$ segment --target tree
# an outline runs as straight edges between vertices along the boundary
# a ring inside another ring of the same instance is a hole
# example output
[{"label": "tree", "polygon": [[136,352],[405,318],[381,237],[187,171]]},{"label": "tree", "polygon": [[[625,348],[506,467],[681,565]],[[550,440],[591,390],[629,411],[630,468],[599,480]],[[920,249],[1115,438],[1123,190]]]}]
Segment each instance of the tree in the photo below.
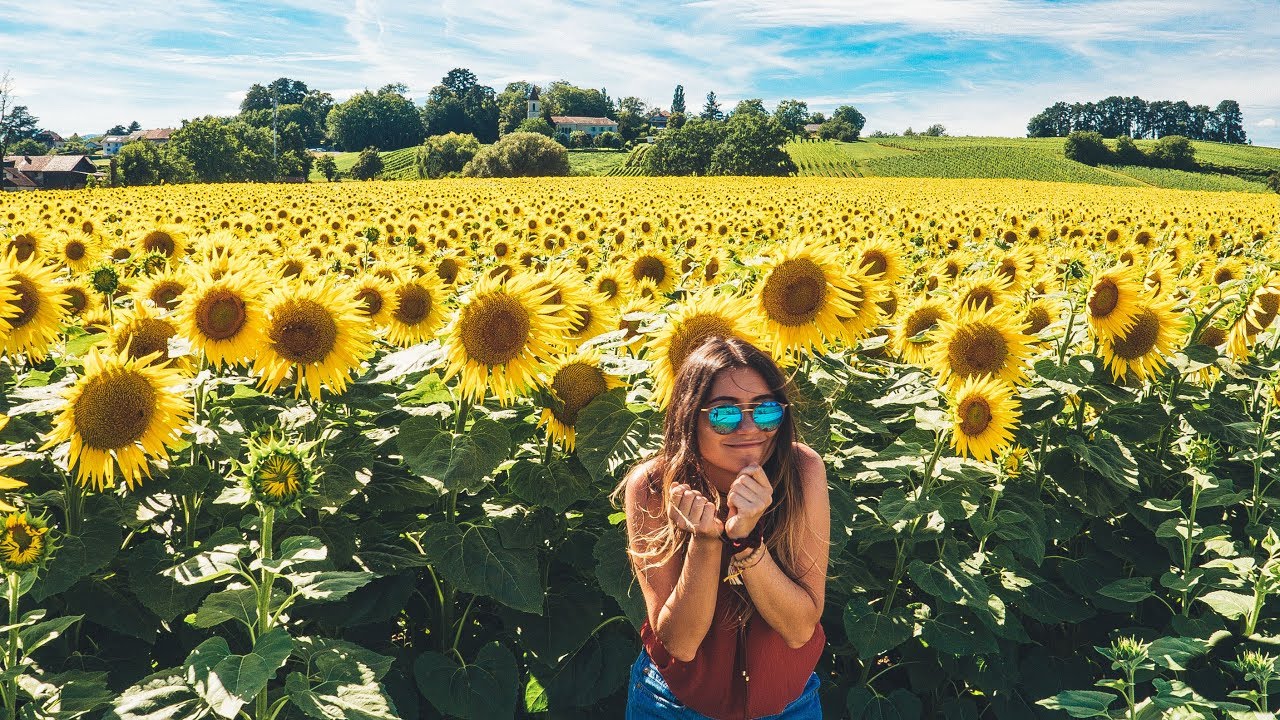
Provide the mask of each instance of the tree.
[{"label": "tree", "polygon": [[133,120],[126,129],[126,133],[131,133],[136,132],[141,130],[142,128],[141,124],[137,120]]},{"label": "tree", "polygon": [[844,142],[852,142],[858,140],[858,133],[844,118],[833,117],[820,125],[818,134],[821,139],[828,140],[834,140]]},{"label": "tree", "polygon": [[604,149],[618,149],[622,147],[624,142],[622,136],[618,133],[606,131],[601,133],[594,138],[594,147]]},{"label": "tree", "polygon": [[941,124],[936,123],[931,125],[924,131],[921,134],[925,136],[938,137],[946,136],[946,128]]},{"label": "tree", "polygon": [[785,130],[794,135],[803,133],[804,127],[809,121],[810,117],[807,102],[792,99],[780,101],[775,109],[774,118]]},{"label": "tree", "polygon": [[782,147],[791,136],[791,132],[773,117],[747,114],[731,117],[726,123],[726,132],[723,139],[713,152],[709,169],[710,174],[721,175],[745,175],[784,176],[797,172],[797,167]]},{"label": "tree", "polygon": [[1121,165],[1141,165],[1146,164],[1147,159],[1145,155],[1130,136],[1123,135],[1117,138],[1114,154],[1116,162]]},{"label": "tree", "polygon": [[824,113],[820,112],[814,112],[810,114],[810,122],[813,123],[820,124],[825,123],[827,119]]},{"label": "tree", "polygon": [[841,105],[832,114],[830,120],[840,119],[849,124],[854,129],[854,135],[853,139],[856,140],[864,127],[866,122],[865,116],[861,113],[853,105]]},{"label": "tree", "polygon": [[141,140],[135,140],[124,145],[112,160],[115,174],[114,184],[133,186],[155,185],[163,182],[167,183],[188,182],[195,178],[192,166],[168,145],[163,147]]},{"label": "tree", "polygon": [[543,135],[549,138],[553,138],[555,134],[555,129],[547,121],[540,117],[535,118],[528,118],[519,123],[515,131],[518,132],[531,132]]},{"label": "tree", "polygon": [[273,136],[269,130],[254,127],[240,121],[209,116],[192,120],[184,121],[182,127],[175,132],[166,146],[185,164],[189,164],[194,179],[203,182],[219,182],[270,181],[277,177],[278,165],[273,156]]},{"label": "tree", "polygon": [[544,109],[552,115],[616,118],[616,111],[606,94],[599,90],[579,88],[563,80],[551,83],[541,94]]},{"label": "tree", "polygon": [[1243,116],[1238,102],[1234,100],[1222,100],[1214,112],[1216,123],[1222,142],[1237,144],[1242,144],[1246,142],[1247,137],[1243,127]]},{"label": "tree", "polygon": [[1166,135],[1157,140],[1150,152],[1151,161],[1158,166],[1176,169],[1189,170],[1194,170],[1196,166],[1194,148],[1188,138],[1178,135]]},{"label": "tree", "polygon": [[384,170],[384,163],[379,154],[377,148],[371,146],[363,149],[358,156],[350,171],[352,177],[359,180],[366,180],[374,178]]},{"label": "tree", "polygon": [[536,86],[523,81],[516,81],[508,84],[504,90],[495,99],[499,111],[498,130],[500,136],[516,131],[522,122],[527,119],[528,109],[528,99],[531,92]]},{"label": "tree", "polygon": [[713,154],[725,135],[725,124],[700,118],[690,119],[677,128],[669,127],[642,157],[641,162],[647,174],[684,176],[693,175],[705,175],[709,173]]},{"label": "tree", "polygon": [[9,146],[18,141],[34,136],[38,131],[38,119],[30,115],[27,106],[16,104],[16,98],[13,88],[13,81],[7,70],[0,78],[0,158],[5,155]]},{"label": "tree", "polygon": [[1064,156],[1068,159],[1094,166],[1111,160],[1111,152],[1107,147],[1101,134],[1095,131],[1072,131],[1064,142]]},{"label": "tree", "polygon": [[274,104],[283,105],[301,105],[313,93],[304,82],[281,77],[265,86],[256,83],[250,87],[240,105],[240,109],[242,113],[258,110],[271,110]]},{"label": "tree", "polygon": [[761,99],[755,98],[753,99],[746,99],[739,101],[731,113],[729,117],[744,115],[769,116]]},{"label": "tree", "polygon": [[32,138],[24,138],[9,146],[6,152],[10,155],[41,156],[48,154],[48,149],[44,144],[37,141]]},{"label": "tree", "polygon": [[569,138],[570,147],[577,148],[588,148],[592,146],[593,142],[593,138],[588,132],[577,130],[570,133]]},{"label": "tree", "polygon": [[330,154],[326,153],[320,156],[317,162],[318,169],[328,182],[332,182],[338,177],[339,173],[334,157]]},{"label": "tree", "polygon": [[684,114],[686,109],[684,89],[682,85],[677,85],[674,91],[670,111],[673,114],[679,113]]},{"label": "tree", "polygon": [[128,133],[125,125],[118,124],[105,131],[104,135],[123,135]]},{"label": "tree", "polygon": [[505,136],[492,145],[483,148],[463,169],[462,175],[466,177],[512,177],[565,176],[569,175],[569,164],[567,151],[555,141],[536,133],[515,132]]},{"label": "tree", "polygon": [[390,92],[376,93],[365,91],[333,107],[328,116],[327,123],[329,135],[339,148],[350,151],[372,146],[386,148],[391,150],[420,145],[424,135],[421,117],[412,102],[399,94]]},{"label": "tree", "polygon": [[687,116],[683,113],[679,113],[673,112],[668,119],[667,125],[668,129],[680,129],[687,122]]},{"label": "tree", "polygon": [[420,177],[437,178],[453,173],[459,173],[465,166],[480,150],[481,146],[476,137],[469,134],[448,133],[450,134],[428,137],[416,153],[416,163]]},{"label": "tree", "polygon": [[724,116],[714,91],[708,91],[706,98],[706,102],[702,111],[699,116],[704,120],[717,121],[723,120]]},{"label": "tree", "polygon": [[493,88],[479,84],[476,75],[466,68],[454,68],[443,77],[440,83],[432,88],[422,111],[422,122],[427,136],[446,134],[450,132],[475,135],[481,142],[492,142],[498,138],[501,111]]}]

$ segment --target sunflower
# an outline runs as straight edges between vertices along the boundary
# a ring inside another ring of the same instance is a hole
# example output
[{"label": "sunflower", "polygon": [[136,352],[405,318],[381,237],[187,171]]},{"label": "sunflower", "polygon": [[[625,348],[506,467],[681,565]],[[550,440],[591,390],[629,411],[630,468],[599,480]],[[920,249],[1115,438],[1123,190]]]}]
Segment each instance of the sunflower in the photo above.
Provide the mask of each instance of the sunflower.
[{"label": "sunflower", "polygon": [[1141,277],[1133,268],[1122,265],[1118,265],[1095,276],[1087,301],[1089,326],[1095,335],[1100,338],[1115,337],[1126,331],[1135,320],[1143,294]]},{"label": "sunflower", "polygon": [[348,284],[335,280],[333,276],[324,276],[314,284],[289,283],[272,291],[265,303],[266,316],[265,341],[260,344],[253,363],[253,373],[260,376],[261,386],[268,392],[275,392],[292,370],[295,397],[300,396],[305,385],[311,399],[320,399],[322,387],[339,395],[345,390],[351,375],[372,352],[372,327],[361,311],[361,304]]},{"label": "sunflower", "polygon": [[593,287],[597,293],[606,303],[617,306],[623,303],[630,291],[629,284],[626,280],[626,275],[614,266],[606,266],[601,268],[591,282]]},{"label": "sunflower", "polygon": [[92,236],[81,234],[57,233],[46,239],[44,253],[51,258],[55,258],[74,273],[80,273],[85,271],[98,259],[100,252],[98,243]]},{"label": "sunflower", "polygon": [[842,267],[836,249],[816,241],[795,240],[775,251],[767,261],[763,271],[763,279],[756,291],[756,307],[759,317],[763,318],[766,332],[772,339],[772,348],[775,356],[792,351],[806,351],[823,348],[825,342],[839,338],[845,332],[840,317],[853,317],[860,295]]},{"label": "sunflower", "polygon": [[379,327],[385,326],[394,307],[394,300],[391,283],[379,277],[366,273],[360,273],[354,280],[355,293],[362,306],[362,311],[372,324]]},{"label": "sunflower", "polygon": [[962,310],[953,320],[941,320],[933,334],[934,342],[929,361],[944,385],[954,385],[970,378],[990,375],[1011,383],[1019,383],[1025,378],[1027,358],[1031,355],[1033,338],[1020,331],[1021,323],[1006,308],[998,307],[988,311]]},{"label": "sunflower", "polygon": [[882,310],[881,305],[888,297],[888,286],[868,273],[866,267],[861,266],[849,272],[848,279],[854,291],[848,298],[853,314],[848,316],[841,314],[839,320],[843,328],[845,341],[852,346],[861,338],[881,324]]},{"label": "sunflower", "polygon": [[567,318],[557,316],[558,306],[545,304],[555,289],[539,286],[535,278],[523,273],[511,275],[504,281],[491,277],[482,278],[475,283],[458,310],[448,332],[447,352],[449,363],[444,380],[460,375],[459,390],[464,398],[480,403],[489,391],[505,406],[535,383],[538,364],[553,356],[554,349],[563,345],[562,335],[568,323]]},{"label": "sunflower", "polygon": [[1146,270],[1143,280],[1144,285],[1152,297],[1157,298],[1171,297],[1178,278],[1178,272],[1174,264],[1168,257],[1161,256],[1152,259]]},{"label": "sunflower", "polygon": [[68,301],[55,280],[55,269],[51,266],[42,266],[35,257],[20,263],[13,254],[8,254],[0,263],[0,285],[8,286],[0,300],[3,305],[0,314],[10,327],[4,346],[5,352],[11,354],[25,354],[37,362],[43,359],[50,342],[59,336]]},{"label": "sunflower", "polygon": [[139,282],[138,286],[133,290],[134,303],[149,302],[158,308],[169,310],[174,310],[178,307],[181,297],[191,284],[191,280],[182,270],[166,269]]},{"label": "sunflower", "polygon": [[69,316],[80,317],[92,310],[95,303],[95,294],[87,283],[81,279],[73,282],[63,282],[58,285],[58,290],[66,300],[65,306]]},{"label": "sunflower", "polygon": [[747,303],[740,297],[705,290],[683,302],[670,315],[667,324],[650,339],[648,347],[654,383],[654,398],[663,409],[667,406],[676,376],[688,355],[708,337],[737,337],[757,346],[761,346],[750,318]]},{"label": "sunflower", "polygon": [[[27,482],[6,476],[0,474],[0,492],[7,492],[20,489],[27,486]],[[26,459],[19,457],[0,457],[0,472],[23,463]],[[0,511],[9,512],[14,512],[17,508],[7,502],[0,500]],[[0,414],[0,431],[9,423],[9,416]]]},{"label": "sunflower", "polygon": [[467,283],[471,274],[466,259],[457,250],[447,250],[439,255],[434,262],[434,272],[444,285],[451,286],[457,286]]},{"label": "sunflower", "polygon": [[273,438],[250,440],[248,460],[243,467],[245,483],[255,501],[264,505],[277,508],[298,507],[305,496],[311,492],[315,479],[310,460],[311,454],[309,445],[292,444],[280,439]]},{"label": "sunflower", "polygon": [[[158,363],[170,360],[169,351],[169,340],[178,334],[178,325],[144,304],[140,304],[130,311],[120,311],[117,315],[117,321],[105,343],[112,353],[124,356],[136,360],[146,357],[154,357]],[[175,363],[174,367],[181,369],[186,365],[182,363]]]},{"label": "sunflower", "polygon": [[938,300],[925,297],[920,299],[912,308],[907,311],[893,333],[891,341],[894,348],[904,361],[916,365],[924,365],[927,361],[933,342],[932,333],[940,321],[952,319],[952,315],[948,303]]},{"label": "sunflower", "polygon": [[660,317],[660,307],[650,298],[636,297],[629,300],[620,305],[616,314],[616,325],[614,329],[624,331],[623,344],[632,355],[638,355],[645,345],[650,325],[656,322]]},{"label": "sunflower", "polygon": [[445,293],[442,283],[431,276],[404,280],[393,285],[388,297],[393,301],[387,324],[388,329],[387,340],[401,347],[408,347],[429,340],[444,320],[443,308]]},{"label": "sunflower", "polygon": [[993,270],[996,275],[1008,279],[1007,290],[1016,293],[1024,289],[1028,284],[1037,262],[1035,254],[1026,248],[1021,247],[1004,253],[995,260]]},{"label": "sunflower", "polygon": [[559,361],[548,372],[543,382],[545,401],[538,424],[547,426],[549,434],[568,451],[573,451],[575,439],[575,424],[581,410],[602,393],[625,384],[619,379],[601,370],[599,354],[592,351],[584,351]]},{"label": "sunflower", "polygon": [[1154,300],[1138,302],[1133,321],[1126,330],[1114,336],[1103,336],[1099,338],[1099,354],[1111,371],[1114,379],[1120,382],[1131,370],[1139,381],[1144,381],[1166,365],[1165,357],[1171,353],[1180,340],[1184,330],[1182,320],[1174,311],[1172,301]]},{"label": "sunflower", "polygon": [[979,310],[989,310],[994,307],[1001,304],[1012,295],[1013,289],[1010,278],[1002,274],[996,274],[965,281],[958,285],[955,291],[958,309]]},{"label": "sunflower", "polygon": [[1041,296],[1033,299],[1021,307],[1021,314],[1024,322],[1023,331],[1030,336],[1037,336],[1060,318],[1062,310],[1061,303],[1049,297]]},{"label": "sunflower", "polygon": [[179,259],[185,254],[187,243],[187,234],[181,226],[175,225],[166,225],[152,230],[144,234],[137,243],[143,253],[157,253],[173,261]]},{"label": "sunflower", "polygon": [[568,313],[569,324],[565,329],[565,338],[570,347],[581,344],[615,328],[617,308],[606,302],[595,293],[587,291],[588,302]]},{"label": "sunflower", "polygon": [[643,279],[651,280],[660,293],[669,293],[674,289],[679,279],[679,275],[676,265],[666,252],[655,249],[646,249],[640,251],[630,260],[628,272],[632,281],[639,281]]},{"label": "sunflower", "polygon": [[1013,441],[1013,431],[1021,415],[1012,384],[990,376],[970,376],[957,389],[951,403],[952,415],[952,446],[958,454],[970,456],[979,461],[988,461],[999,455]]},{"label": "sunflower", "polygon": [[4,525],[0,529],[0,567],[11,572],[20,572],[43,566],[48,562],[55,547],[49,534],[48,523],[44,517],[31,515],[27,512],[11,511],[5,518]]},{"label": "sunflower", "polygon": [[180,442],[183,428],[192,415],[192,406],[179,389],[183,382],[182,374],[165,364],[152,362],[155,356],[138,360],[118,355],[103,355],[93,347],[84,360],[84,373],[64,395],[66,401],[42,450],[46,450],[61,442],[70,441],[69,464],[76,469],[77,481],[82,485],[92,484],[98,491],[113,486],[117,467],[130,489],[150,474],[148,459],[168,459],[168,450]]},{"label": "sunflower", "polygon": [[867,274],[876,279],[891,285],[901,279],[903,272],[903,264],[900,251],[897,245],[882,238],[870,238],[861,242],[854,248],[855,262],[858,267],[865,268]]},{"label": "sunflower", "polygon": [[216,367],[246,363],[254,356],[263,341],[267,323],[263,297],[266,281],[259,273],[242,268],[216,278],[206,277],[195,282],[182,298],[175,318],[183,335],[192,343],[193,349],[203,354],[209,363]]},{"label": "sunflower", "polygon": [[1257,335],[1271,327],[1280,312],[1280,285],[1275,278],[1269,278],[1257,283],[1244,302],[1242,311],[1232,325],[1227,337],[1227,352],[1239,362],[1245,362],[1248,358],[1250,350]]},{"label": "sunflower", "polygon": [[18,233],[11,238],[3,249],[3,254],[12,254],[20,261],[24,261],[37,254],[44,243],[33,231],[24,233]]}]

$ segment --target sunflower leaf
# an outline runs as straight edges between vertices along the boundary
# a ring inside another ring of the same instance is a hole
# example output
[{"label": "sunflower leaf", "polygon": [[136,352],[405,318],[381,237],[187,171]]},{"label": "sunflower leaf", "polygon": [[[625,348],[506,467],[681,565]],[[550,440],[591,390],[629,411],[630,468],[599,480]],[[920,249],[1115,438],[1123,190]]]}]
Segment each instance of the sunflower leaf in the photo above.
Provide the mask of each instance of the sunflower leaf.
[{"label": "sunflower leaf", "polygon": [[499,530],[488,525],[470,525],[464,528],[453,523],[440,522],[429,527],[424,542],[424,549],[436,570],[463,592],[489,596],[515,609],[542,615],[544,590],[538,572],[537,551],[533,549],[509,549],[502,544]]},{"label": "sunflower leaf", "polygon": [[461,666],[454,659],[433,651],[422,653],[414,664],[414,675],[419,691],[443,714],[471,720],[514,717],[515,707],[519,687],[517,667],[514,657],[506,647],[495,641],[481,648],[474,663],[466,663]]},{"label": "sunflower leaf", "polygon": [[653,422],[650,416],[637,413],[627,406],[625,389],[618,388],[598,396],[580,412],[575,425],[576,432],[575,453],[595,482],[610,480],[619,468],[638,458],[644,450],[652,445]]},{"label": "sunflower leaf", "polygon": [[29,655],[37,649],[59,637],[66,629],[83,618],[83,615],[75,615],[61,617],[38,623],[19,631],[19,646],[25,654]]},{"label": "sunflower leaf", "polygon": [[400,428],[397,443],[405,464],[415,475],[441,482],[448,491],[473,492],[483,487],[485,479],[511,454],[512,443],[510,433],[501,423],[483,416],[477,417],[465,433],[454,434],[452,430],[441,427],[439,419],[416,415],[404,421]]},{"label": "sunflower leaf", "polygon": [[368,583],[376,577],[373,573],[361,571],[322,571],[314,572],[287,573],[281,576],[290,582],[300,597],[310,600],[330,601],[340,599]]}]

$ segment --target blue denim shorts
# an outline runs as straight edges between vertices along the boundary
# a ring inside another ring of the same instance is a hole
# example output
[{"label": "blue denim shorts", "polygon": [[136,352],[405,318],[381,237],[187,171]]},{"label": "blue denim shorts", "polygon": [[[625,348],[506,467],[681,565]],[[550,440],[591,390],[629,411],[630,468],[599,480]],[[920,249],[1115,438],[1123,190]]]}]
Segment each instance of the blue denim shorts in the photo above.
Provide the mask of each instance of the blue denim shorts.
[{"label": "blue denim shorts", "polygon": [[[642,649],[631,669],[625,720],[711,720],[705,716],[683,705],[673,694],[659,671],[653,664],[646,651]],[[820,678],[813,672],[799,697],[786,706],[780,714],[766,716],[756,720],[822,720],[822,710],[819,698]]]}]

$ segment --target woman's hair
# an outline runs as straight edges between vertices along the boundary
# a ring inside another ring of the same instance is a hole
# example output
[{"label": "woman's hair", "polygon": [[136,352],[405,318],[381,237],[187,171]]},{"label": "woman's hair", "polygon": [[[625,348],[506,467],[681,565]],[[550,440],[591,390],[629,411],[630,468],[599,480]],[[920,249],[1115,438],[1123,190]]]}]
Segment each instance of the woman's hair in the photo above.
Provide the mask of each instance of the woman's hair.
[{"label": "woman's hair", "polygon": [[[722,371],[745,368],[758,372],[778,402],[788,403],[789,380],[768,355],[745,341],[731,337],[710,337],[690,353],[676,373],[671,402],[665,413],[662,448],[641,462],[654,461],[643,482],[648,493],[658,493],[662,498],[659,516],[665,522],[652,533],[636,538],[643,549],[637,552],[629,542],[628,553],[634,562],[644,563],[637,572],[662,565],[684,550],[690,532],[676,526],[667,516],[671,487],[684,482],[720,508],[721,493],[705,476],[697,440],[700,411],[710,399],[713,382]],[[797,583],[802,574],[797,555],[801,547],[801,533],[808,530],[801,515],[804,507],[802,481],[793,444],[798,439],[790,408],[777,431],[773,433],[771,452],[762,467],[774,486],[773,502],[761,518],[765,543],[786,575]],[[736,609],[739,622],[745,622],[754,610],[744,586],[733,587],[741,600]],[[610,496],[615,506],[628,485],[625,477]]]}]

